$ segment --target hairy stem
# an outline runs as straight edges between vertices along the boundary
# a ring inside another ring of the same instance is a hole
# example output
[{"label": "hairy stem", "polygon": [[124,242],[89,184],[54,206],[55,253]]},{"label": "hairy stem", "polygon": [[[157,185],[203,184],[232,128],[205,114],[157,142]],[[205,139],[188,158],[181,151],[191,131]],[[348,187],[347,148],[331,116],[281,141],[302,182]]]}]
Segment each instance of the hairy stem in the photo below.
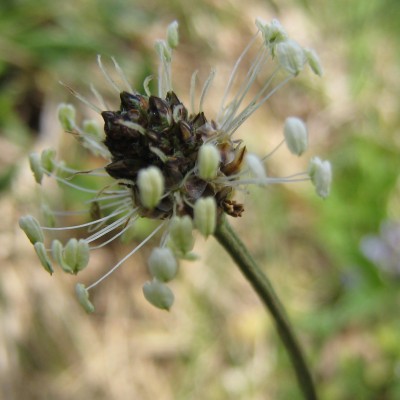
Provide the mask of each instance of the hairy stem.
[{"label": "hairy stem", "polygon": [[223,215],[214,235],[218,241],[230,255],[257,293],[260,298],[271,314],[281,339],[289,355],[297,376],[298,382],[305,399],[310,400],[317,400],[317,396],[311,375],[299,344],[288,320],[286,313],[275,292],[268,278],[261,270],[256,263],[243,243],[236,234]]}]

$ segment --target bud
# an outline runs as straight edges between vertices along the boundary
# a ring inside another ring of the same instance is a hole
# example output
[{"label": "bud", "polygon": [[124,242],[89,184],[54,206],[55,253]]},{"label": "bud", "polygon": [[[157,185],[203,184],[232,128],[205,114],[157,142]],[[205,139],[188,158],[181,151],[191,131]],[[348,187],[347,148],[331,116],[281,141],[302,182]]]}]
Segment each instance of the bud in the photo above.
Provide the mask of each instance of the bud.
[{"label": "bud", "polygon": [[266,178],[266,174],[264,166],[261,160],[256,155],[252,154],[246,154],[245,161],[248,167],[252,173],[256,178],[262,179]]},{"label": "bud", "polygon": [[100,139],[99,140],[103,138],[103,132],[96,120],[84,120],[82,124],[82,128],[84,132],[85,133],[96,139]]},{"label": "bud", "polygon": [[304,49],[304,52],[309,65],[313,72],[317,75],[321,77],[323,73],[323,69],[318,55],[313,49]]},{"label": "bud", "polygon": [[167,42],[170,48],[173,49],[177,47],[179,43],[179,41],[178,26],[179,26],[177,21],[174,21],[168,26],[167,31]]},{"label": "bud", "polygon": [[158,308],[166,310],[170,309],[174,301],[174,295],[171,289],[160,281],[154,279],[154,280],[150,282],[146,282],[143,286],[143,293],[146,299],[153,305]]},{"label": "bud", "polygon": [[152,166],[148,168],[140,170],[138,176],[137,182],[141,203],[145,208],[152,209],[156,207],[160,201],[164,191],[164,180],[163,176],[161,172],[157,167]]},{"label": "bud", "polygon": [[38,153],[31,153],[29,156],[29,160],[30,168],[34,176],[35,180],[40,185],[43,177],[43,169],[40,157]]},{"label": "bud", "polygon": [[47,255],[47,252],[45,247],[43,243],[41,242],[36,242],[34,245],[35,250],[38,257],[42,265],[46,271],[50,273],[51,276],[53,272],[54,272],[51,261]]},{"label": "bud", "polygon": [[44,170],[49,173],[53,172],[53,171],[55,167],[55,158],[56,152],[55,150],[50,148],[51,149],[45,149],[41,154],[41,163]]},{"label": "bud", "polygon": [[173,249],[184,255],[191,251],[194,245],[194,240],[192,232],[193,228],[192,218],[186,215],[182,217],[174,217],[171,221],[170,227],[170,231],[169,231]]},{"label": "bud", "polygon": [[90,302],[89,297],[89,293],[88,291],[83,284],[79,283],[75,285],[75,288],[76,294],[79,302],[84,309],[87,313],[92,313],[96,310],[95,309],[92,303]]},{"label": "bud", "polygon": [[288,39],[277,44],[276,48],[276,52],[279,63],[287,72],[295,76],[297,76],[302,70],[307,60],[304,51],[300,45],[296,42],[294,40]]},{"label": "bud", "polygon": [[63,256],[63,260],[70,268],[75,275],[80,271],[86,267],[89,261],[89,246],[87,242],[82,239],[78,240],[72,237],[68,242],[64,249],[62,256]]},{"label": "bud", "polygon": [[317,157],[313,157],[310,161],[308,171],[309,176],[311,180],[315,187],[316,192],[320,197],[325,198],[329,196],[332,177],[332,172],[331,165],[329,161],[323,161]]},{"label": "bud", "polygon": [[74,130],[76,113],[75,108],[72,104],[61,103],[58,107],[58,118],[60,122],[63,129],[68,132]]},{"label": "bud", "polygon": [[284,135],[287,146],[291,153],[299,156],[307,149],[308,143],[308,134],[306,126],[304,122],[300,119],[296,117],[289,117],[285,120],[284,131]]},{"label": "bud", "polygon": [[44,235],[39,223],[33,216],[28,215],[28,216],[21,217],[19,220],[19,224],[20,228],[24,231],[31,243],[34,244],[38,242],[44,242]]},{"label": "bud", "polygon": [[178,265],[177,261],[172,252],[170,248],[154,248],[149,258],[148,263],[150,272],[152,276],[158,280],[163,282],[167,282],[173,279],[176,275],[178,271]]},{"label": "bud", "polygon": [[200,147],[198,157],[198,173],[200,178],[204,180],[210,180],[216,177],[218,171],[220,160],[220,153],[218,149],[214,145],[210,144],[205,144]]},{"label": "bud", "polygon": [[196,227],[205,238],[214,233],[216,226],[217,212],[217,208],[215,200],[213,197],[208,197],[204,198],[201,198],[197,200],[194,206],[194,223]]},{"label": "bud", "polygon": [[52,254],[54,259],[59,265],[63,270],[65,272],[71,274],[75,273],[74,272],[70,265],[68,263],[64,262],[63,247],[62,243],[58,240],[53,240],[51,248],[52,248]]}]

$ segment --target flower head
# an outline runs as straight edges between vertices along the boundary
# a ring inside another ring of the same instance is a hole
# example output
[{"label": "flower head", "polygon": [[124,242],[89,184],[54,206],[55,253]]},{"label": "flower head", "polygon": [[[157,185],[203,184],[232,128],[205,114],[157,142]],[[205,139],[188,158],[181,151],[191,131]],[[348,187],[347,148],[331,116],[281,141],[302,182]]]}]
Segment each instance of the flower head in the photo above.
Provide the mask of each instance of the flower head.
[{"label": "flower head", "polygon": [[[42,155],[34,154],[29,159],[36,181],[40,184],[45,176],[93,196],[88,202],[91,221],[81,225],[59,228],[53,226],[54,217],[45,206],[48,226],[41,226],[33,217],[23,217],[19,223],[32,242],[45,269],[49,272],[53,272],[50,254],[65,272],[76,274],[88,265],[90,252],[106,245],[124,233],[140,218],[144,217],[160,221],[151,234],[94,283],[87,287],[78,283],[76,290],[79,301],[88,312],[94,311],[89,299],[89,291],[115,270],[159,232],[163,232],[159,245],[152,253],[149,260],[149,269],[153,279],[144,285],[143,292],[151,304],[163,309],[170,309],[174,299],[171,289],[166,285],[178,272],[178,258],[193,259],[194,228],[206,237],[213,233],[222,214],[240,218],[245,207],[235,200],[235,191],[251,184],[264,186],[275,183],[301,181],[311,179],[323,197],[329,192],[330,178],[326,164],[313,163],[310,171],[281,178],[268,176],[265,170],[265,162],[269,155],[262,157],[247,153],[244,143],[234,137],[235,131],[281,87],[301,72],[307,61],[318,76],[322,70],[315,52],[304,50],[298,43],[291,39],[277,20],[267,23],[257,19],[256,24],[258,30],[236,62],[222,97],[218,113],[210,118],[203,113],[203,105],[215,75],[213,70],[205,82],[197,105],[195,94],[197,75],[193,73],[190,90],[190,109],[185,106],[173,89],[171,66],[174,51],[178,44],[178,24],[174,21],[167,29],[167,40],[157,40],[156,46],[159,62],[157,94],[151,93],[148,85],[150,78],[144,81],[144,93],[132,89],[117,62],[112,60],[125,88],[120,88],[110,76],[99,57],[98,64],[106,79],[118,93],[120,102],[118,109],[109,110],[96,89],[91,89],[101,105],[94,105],[77,92],[68,88],[77,98],[100,114],[104,121],[104,134],[94,120],[84,121],[81,127],[76,121],[76,113],[73,105],[63,104],[59,106],[59,119],[63,128],[94,154],[108,160],[104,168],[87,171],[78,171],[67,167],[56,159],[54,151],[45,151]],[[300,120],[292,119],[285,126],[285,138],[291,151],[300,156],[307,144],[307,130]],[[87,229],[90,234],[84,239],[70,239],[65,245],[55,238],[46,249],[43,232],[68,229]],[[81,174],[98,179],[110,176],[115,181],[98,191],[77,185],[73,179]],[[256,46],[258,50],[238,91],[234,93],[233,82],[238,80],[239,66]],[[260,79],[264,82],[253,97],[249,94]],[[272,65],[272,75],[265,79],[266,65]],[[256,43],[261,34],[261,44]]]}]

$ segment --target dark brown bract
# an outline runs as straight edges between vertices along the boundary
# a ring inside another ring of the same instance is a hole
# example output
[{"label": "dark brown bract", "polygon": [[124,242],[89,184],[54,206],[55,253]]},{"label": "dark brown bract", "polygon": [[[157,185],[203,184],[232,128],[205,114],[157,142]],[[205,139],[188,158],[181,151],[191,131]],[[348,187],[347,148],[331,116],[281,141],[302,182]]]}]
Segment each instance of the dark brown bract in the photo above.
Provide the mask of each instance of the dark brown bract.
[{"label": "dark brown bract", "polygon": [[[226,135],[221,135],[213,121],[208,122],[203,112],[191,116],[174,92],[168,92],[165,99],[154,96],[149,97],[136,93],[122,92],[120,110],[102,112],[106,137],[105,143],[112,156],[112,162],[105,167],[108,174],[132,189],[133,195],[136,205],[141,206],[136,182],[139,171],[151,166],[157,167],[162,173],[165,183],[165,194],[159,205],[153,210],[146,210],[143,206],[140,214],[152,218],[164,218],[172,216],[174,211],[179,215],[192,215],[192,205],[201,197],[211,196],[216,198],[219,209],[233,216],[240,216],[244,206],[235,203],[235,207],[232,207],[233,189],[224,183],[223,177],[235,176],[240,170],[245,152],[240,141],[234,142]],[[213,141],[219,150],[221,157],[219,171],[215,180],[207,181],[200,179],[196,174],[196,166],[199,150],[203,143]]]}]

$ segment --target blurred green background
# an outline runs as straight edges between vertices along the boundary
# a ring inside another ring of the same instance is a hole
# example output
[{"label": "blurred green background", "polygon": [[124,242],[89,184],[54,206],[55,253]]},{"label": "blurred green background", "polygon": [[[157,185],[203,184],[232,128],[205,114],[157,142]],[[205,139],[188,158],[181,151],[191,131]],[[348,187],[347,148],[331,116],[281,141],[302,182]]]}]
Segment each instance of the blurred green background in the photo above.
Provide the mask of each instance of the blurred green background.
[{"label": "blurred green background", "polygon": [[[146,248],[94,292],[97,313],[88,317],[78,306],[72,292],[76,279],[57,273],[51,278],[40,268],[30,245],[17,227],[18,216],[30,211],[40,197],[25,160],[30,151],[52,146],[78,166],[86,160],[84,153],[62,134],[56,119],[56,107],[60,101],[77,101],[57,82],[61,80],[86,95],[92,82],[103,94],[107,87],[96,66],[95,55],[116,56],[134,87],[140,88],[144,78],[156,69],[153,39],[164,37],[165,28],[173,19],[179,20],[181,40],[174,63],[175,90],[187,97],[191,72],[198,68],[204,78],[211,67],[231,65],[254,32],[254,18],[278,18],[295,40],[318,51],[326,72],[322,80],[306,72],[275,95],[239,132],[254,152],[265,144],[265,153],[280,141],[284,117],[295,114],[305,119],[309,125],[311,148],[306,155],[318,154],[332,161],[335,178],[331,196],[324,202],[315,196],[309,184],[256,188],[246,199],[245,216],[232,222],[264,270],[269,274],[303,343],[322,399],[400,399],[400,254],[399,168],[400,164],[400,3],[396,0],[334,0],[235,1],[79,0],[67,2],[10,0],[0,4],[0,397],[6,399],[237,399],[300,399],[291,367],[270,320],[247,283],[213,239],[196,243],[201,260],[182,266],[180,278],[173,283],[177,300],[170,314],[155,310],[143,300],[141,287],[147,276],[145,261],[150,251]],[[91,282],[133,246],[117,242],[96,256],[82,280]],[[283,152],[272,159],[271,170],[278,175],[306,167],[306,159],[294,160]],[[56,200],[69,206],[79,202],[79,198],[60,196]],[[92,116],[84,106],[79,106],[80,117]]]}]

